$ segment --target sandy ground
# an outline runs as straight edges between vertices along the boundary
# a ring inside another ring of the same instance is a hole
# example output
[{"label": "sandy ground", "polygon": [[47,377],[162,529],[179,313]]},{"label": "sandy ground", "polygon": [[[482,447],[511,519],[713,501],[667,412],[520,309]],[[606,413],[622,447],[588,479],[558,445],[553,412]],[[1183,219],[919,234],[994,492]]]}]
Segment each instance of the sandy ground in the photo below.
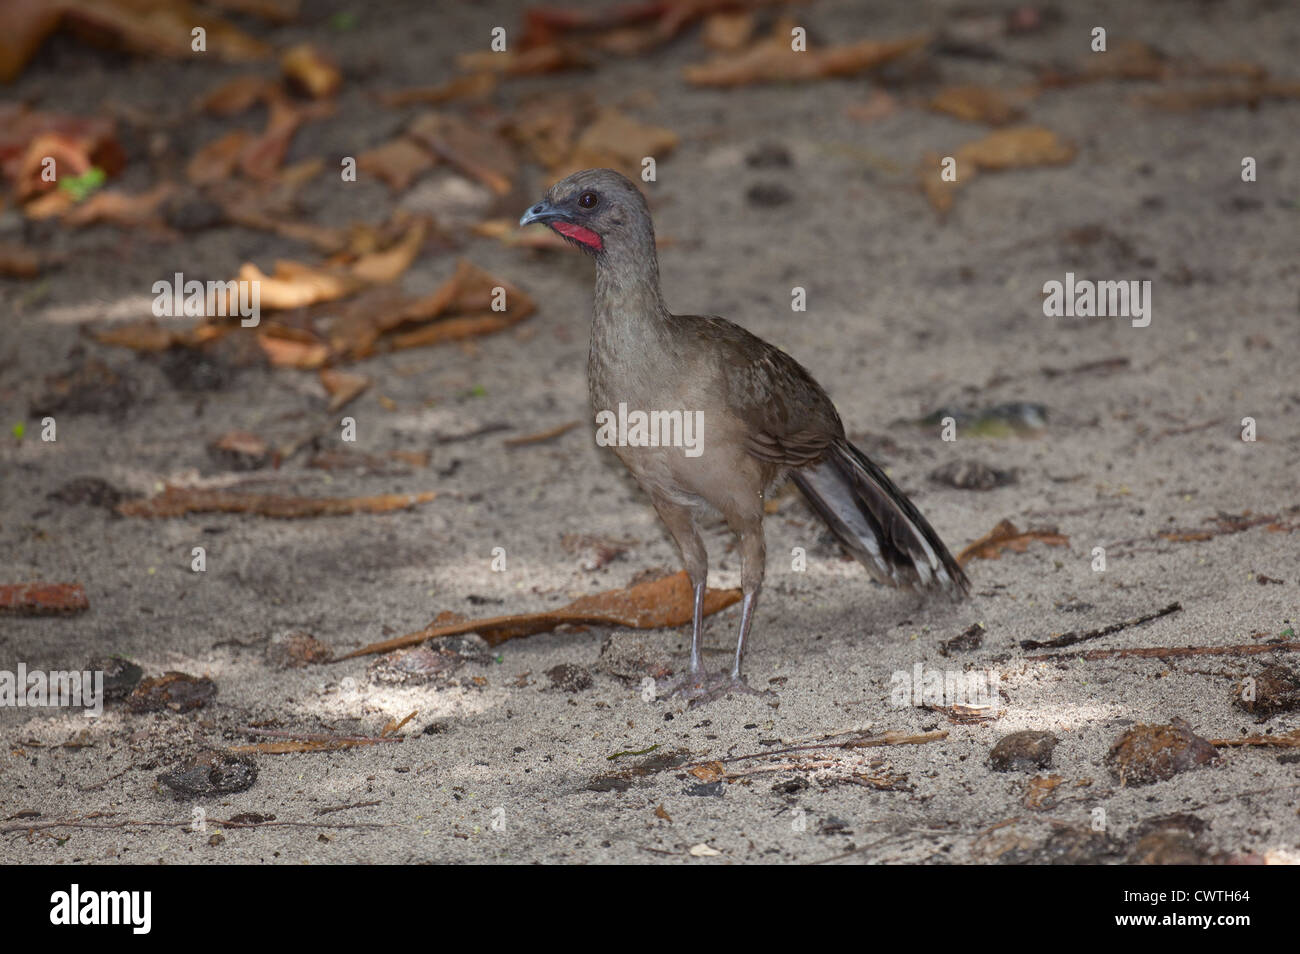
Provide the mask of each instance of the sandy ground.
[{"label": "sandy ground", "polygon": [[[435,684],[395,685],[372,676],[370,658],[286,671],[267,662],[268,643],[304,630],[339,652],[422,627],[444,610],[474,616],[547,609],[679,563],[645,498],[582,426],[549,443],[509,450],[502,441],[587,416],[585,366],[592,263],[580,255],[528,252],[473,238],[462,253],[533,294],[540,310],[515,331],[462,347],[394,353],[359,365],[379,383],[352,405],[362,453],[432,449],[431,466],[391,475],[308,470],[301,456],[268,476],[276,492],[348,494],[437,490],[439,498],[407,513],[291,521],[216,515],[149,521],[46,498],[71,478],[91,476],[142,494],[188,472],[221,475],[204,444],[234,427],[283,441],[332,420],[311,373],[227,370],[203,390],[192,371],[174,385],[161,361],[95,345],[77,327],[146,302],[159,274],[230,274],[243,261],[303,254],[289,242],[238,229],[216,229],[174,246],[111,229],[30,231],[10,209],[0,229],[71,256],[36,297],[31,284],[0,279],[0,423],[27,422],[28,438],[0,443],[0,581],[82,581],[92,608],[71,618],[0,618],[0,668],[70,669],[119,653],[153,676],[174,669],[215,680],[218,696],[193,713],[0,711],[0,819],[41,822],[89,814],[177,823],[177,827],[45,830],[0,838],[3,862],[809,862],[842,856],[869,863],[1300,859],[1300,754],[1284,748],[1221,748],[1220,759],[1149,785],[1121,784],[1105,761],[1112,743],[1136,724],[1182,719],[1207,740],[1293,730],[1295,710],[1260,720],[1233,704],[1240,681],[1294,654],[1031,660],[1019,642],[1110,625],[1179,602],[1182,610],[1073,648],[1264,645],[1296,625],[1300,579],[1296,526],[1300,386],[1296,382],[1300,104],[1173,114],[1131,105],[1137,85],[1108,82],[1043,94],[1029,117],[1078,143],[1080,155],[1067,167],[986,175],[970,185],[941,223],[912,184],[918,157],[982,136],[984,129],[907,105],[937,81],[1014,85],[1028,78],[1014,63],[1074,57],[1094,23],[1206,61],[1248,60],[1291,75],[1300,22],[1283,2],[1104,4],[1032,36],[997,40],[1003,60],[935,57],[933,77],[894,90],[902,108],[870,124],[845,116],[870,93],[863,79],[719,92],[687,88],[679,68],[705,55],[697,38],[587,74],[520,80],[506,93],[584,85],[682,136],[649,192],[661,237],[665,293],[676,310],[724,314],[796,355],[830,391],[853,437],[884,462],[955,551],[1008,518],[1021,528],[1056,528],[1069,542],[970,562],[973,598],[957,606],[884,590],[843,557],[797,498],[784,495],[767,523],[769,567],[748,673],[776,699],[732,698],[700,708],[644,699],[638,681],[617,679],[602,646],[683,663],[686,631],[560,631],[504,643]],[[390,136],[408,114],[373,108],[364,88],[441,81],[466,40],[518,19],[511,5],[401,3],[330,40],[352,81],[335,118],[303,129],[289,158],[353,154]],[[9,93],[93,111],[100,97],[178,116],[217,75],[182,64],[124,62],[61,39]],[[155,779],[198,751],[254,742],[240,727],[371,735],[414,710],[398,742],[333,752],[256,756],[257,782],[240,794],[180,799]],[[1066,273],[1153,282],[1153,322],[1044,318],[1041,287]],[[102,359],[134,389],[121,413],[61,412],[56,444],[34,440],[45,379],[89,357]],[[891,677],[915,668],[998,671],[992,721],[890,702]],[[816,37],[894,36],[945,22],[955,4],[909,4],[867,16],[856,3],[820,0],[800,14]],[[1049,423],[1041,437],[939,439],[938,428],[907,425],[941,407],[980,408],[1016,401],[1045,404]],[[391,202],[383,186],[317,184],[306,199],[322,221],[349,222]],[[995,772],[989,752],[1005,734],[1048,730],[1059,740],[1046,768]],[[942,486],[927,475],[955,459],[1018,471],[1018,483],[982,492]],[[947,735],[916,744],[774,752],[848,732]],[[213,820],[252,813],[287,821],[375,827],[181,828],[198,806]],[[631,541],[624,555],[593,571],[562,540],[573,533]],[[427,292],[452,272],[455,254],[428,254],[403,280],[407,292]],[[709,531],[715,586],[738,585],[739,561],[721,527]],[[724,666],[739,619],[737,607],[709,619],[709,663]],[[790,168],[752,168],[745,157],[772,142],[790,151]],[[568,692],[545,673],[564,663],[590,672],[590,686]],[[793,199],[773,208],[748,201],[750,187],[777,182]],[[546,186],[537,169],[505,205],[516,214]],[[980,623],[982,646],[941,655],[941,644]],[[1217,515],[1275,516],[1236,532],[1215,533]],[[312,22],[276,31],[276,44],[320,34]],[[1242,155],[1258,158],[1259,182],[1239,181]],[[808,288],[807,313],[789,311],[791,286]],[[207,548],[207,572],[190,572],[191,547]],[[178,128],[187,150],[212,132]],[[1240,439],[1244,416],[1257,420],[1258,441]],[[791,570],[792,548],[808,550],[806,572]],[[506,572],[491,569],[493,547],[506,549]]]}]

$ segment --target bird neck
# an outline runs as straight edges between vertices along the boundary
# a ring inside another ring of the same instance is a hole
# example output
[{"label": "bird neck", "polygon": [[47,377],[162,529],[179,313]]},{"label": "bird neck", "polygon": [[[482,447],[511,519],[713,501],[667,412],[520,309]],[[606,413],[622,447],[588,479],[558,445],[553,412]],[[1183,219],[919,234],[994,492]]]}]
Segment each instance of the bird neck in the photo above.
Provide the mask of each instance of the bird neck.
[{"label": "bird neck", "polygon": [[631,248],[608,246],[597,258],[594,310],[595,324],[609,326],[659,324],[667,320],[669,313],[661,292],[657,257],[652,239],[645,247]]}]

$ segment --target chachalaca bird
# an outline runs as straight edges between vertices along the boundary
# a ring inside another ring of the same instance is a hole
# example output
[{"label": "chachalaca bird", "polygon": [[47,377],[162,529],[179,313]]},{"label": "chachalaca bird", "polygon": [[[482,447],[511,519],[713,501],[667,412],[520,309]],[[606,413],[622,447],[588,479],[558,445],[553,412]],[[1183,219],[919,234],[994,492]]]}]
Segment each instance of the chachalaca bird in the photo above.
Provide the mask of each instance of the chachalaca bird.
[{"label": "chachalaca bird", "polygon": [[[631,181],[611,169],[588,169],[563,178],[520,218],[520,225],[543,223],[596,258],[596,278],[588,370],[591,403],[603,428],[618,418],[613,449],[649,497],[680,551],[693,588],[694,607],[689,668],[671,690],[699,702],[736,690],[751,692],[741,671],[764,571],[764,501],[789,476],[846,549],[882,584],[918,590],[944,590],[959,598],[970,589],[967,577],[925,518],[875,463],[849,442],[835,406],[807,370],[782,351],[725,319],[671,314],[661,293],[654,230],[645,198]],[[709,677],[702,664],[702,621],[708,556],[696,524],[698,515],[719,512],[739,541],[743,598],[739,636],[731,672]],[[679,422],[699,422],[699,432],[689,436]],[[676,436],[695,439],[694,451]]]}]

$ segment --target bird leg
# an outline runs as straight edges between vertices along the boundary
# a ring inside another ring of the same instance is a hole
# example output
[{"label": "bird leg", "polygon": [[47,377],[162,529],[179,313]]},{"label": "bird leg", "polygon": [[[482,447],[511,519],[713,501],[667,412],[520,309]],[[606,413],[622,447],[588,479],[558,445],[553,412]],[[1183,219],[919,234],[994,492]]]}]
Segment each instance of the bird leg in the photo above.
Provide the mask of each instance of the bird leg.
[{"label": "bird leg", "polygon": [[753,613],[757,602],[758,590],[746,592],[743,597],[740,629],[731,676],[732,681],[744,682],[742,671],[743,658],[753,618]]},{"label": "bird leg", "polygon": [[[758,596],[763,578],[765,558],[765,548],[760,514],[756,521],[749,523],[739,535],[742,566],[742,585],[743,595],[740,629],[733,665],[730,671],[709,676],[695,666],[694,640],[691,671],[675,685],[674,693],[688,698],[692,707],[736,693],[772,698],[773,692],[756,690],[749,686],[742,673],[743,659],[753,621]],[[697,590],[696,617],[702,617],[702,590]]]},{"label": "bird leg", "polygon": [[651,495],[656,509],[681,553],[693,590],[692,634],[689,669],[667,685],[667,695],[688,695],[701,690],[707,681],[702,659],[703,622],[707,577],[707,552],[695,524],[693,512],[689,508],[666,499]]}]

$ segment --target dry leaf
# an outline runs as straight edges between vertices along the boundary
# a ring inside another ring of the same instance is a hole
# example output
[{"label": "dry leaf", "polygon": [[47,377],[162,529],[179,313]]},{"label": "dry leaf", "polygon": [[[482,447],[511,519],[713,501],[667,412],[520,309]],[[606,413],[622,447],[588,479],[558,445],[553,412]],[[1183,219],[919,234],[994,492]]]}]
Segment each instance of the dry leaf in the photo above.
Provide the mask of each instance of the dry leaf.
[{"label": "dry leaf", "polygon": [[514,112],[505,127],[505,131],[513,140],[526,148],[537,162],[550,170],[559,167],[572,153],[579,129],[587,124],[593,112],[591,97],[585,93],[564,91],[535,96],[523,101]]},{"label": "dry leaf", "polygon": [[[381,336],[414,325],[425,326],[391,337],[390,344],[396,348],[414,347],[458,340],[499,331],[527,317],[536,308],[531,298],[515,287],[465,260],[460,260],[453,276],[433,293],[418,299],[391,302],[385,307],[373,307],[343,315],[330,330],[331,346],[337,354],[355,359],[373,353]],[[503,291],[506,311],[492,311],[497,288]]]},{"label": "dry leaf", "polygon": [[65,223],[75,226],[103,223],[127,227],[150,225],[163,228],[160,208],[176,189],[173,183],[163,182],[147,192],[133,195],[114,190],[104,190],[95,193],[81,203],[70,208],[62,217]]},{"label": "dry leaf", "polygon": [[431,152],[487,186],[499,195],[507,195],[518,172],[518,166],[510,144],[495,133],[458,116],[427,112],[412,122],[408,129],[408,135]]},{"label": "dry leaf", "polygon": [[0,242],[0,276],[24,279],[37,277],[40,273],[42,266],[42,261],[40,255],[32,249],[14,243]]},{"label": "dry leaf", "polygon": [[186,177],[192,184],[201,185],[217,183],[229,178],[233,173],[241,155],[252,139],[252,134],[242,129],[236,129],[208,143],[193,154],[187,163],[186,170]]},{"label": "dry leaf", "polygon": [[13,81],[51,33],[57,29],[61,16],[60,8],[47,0],[10,0],[5,4],[4,17],[4,29],[0,33],[0,82],[7,84]]},{"label": "dry leaf", "polygon": [[1174,111],[1180,111],[1241,106],[1255,109],[1263,102],[1270,100],[1300,100],[1300,82],[1265,79],[1242,83],[1218,83],[1193,88],[1177,89],[1143,95],[1138,101],[1144,105]]},{"label": "dry leaf", "polygon": [[409,105],[436,105],[455,100],[481,100],[490,96],[498,84],[498,77],[491,73],[477,73],[456,78],[446,83],[435,86],[417,87],[377,93],[377,97],[383,105],[393,108],[398,108]]},{"label": "dry leaf", "polygon": [[427,223],[421,218],[411,223],[400,240],[384,250],[362,255],[352,265],[350,271],[357,278],[368,283],[384,283],[394,281],[409,268],[419,251],[427,231]]},{"label": "dry leaf", "polygon": [[270,99],[278,89],[277,82],[260,76],[246,75],[224,82],[194,102],[196,110],[219,116],[232,116],[243,112],[260,102]]},{"label": "dry leaf", "polygon": [[238,62],[262,59],[269,55],[271,47],[219,19],[199,14],[195,7],[184,0],[54,0],[64,12],[63,24],[73,28],[79,36],[94,38],[96,42],[120,47],[134,53],[188,60],[194,59],[191,31],[197,27],[205,30],[207,54],[220,60]]},{"label": "dry leaf", "polygon": [[957,557],[958,563],[963,565],[973,558],[994,560],[999,558],[1003,550],[1021,553],[1025,552],[1031,542],[1040,541],[1052,546],[1068,546],[1069,541],[1067,537],[1053,530],[1033,530],[1022,532],[1009,520],[1002,520],[992,531],[964,548]]},{"label": "dry leaf", "polygon": [[742,10],[735,12],[717,13],[710,16],[705,20],[701,34],[704,42],[711,49],[721,52],[732,52],[743,48],[752,36],[755,24],[752,12]]},{"label": "dry leaf", "polygon": [[303,370],[312,370],[322,368],[330,357],[328,346],[323,342],[284,337],[268,333],[258,333],[256,341],[273,367],[285,367]]},{"label": "dry leaf", "polygon": [[975,86],[954,86],[941,89],[928,104],[930,109],[968,121],[983,122],[996,126],[1001,126],[1018,119],[1023,115],[1023,110],[1015,103],[1013,94],[997,89]]},{"label": "dry leaf", "polygon": [[408,509],[436,498],[435,492],[412,494],[388,494],[365,497],[318,498],[184,487],[168,486],[162,494],[146,500],[128,500],[117,505],[117,511],[124,516],[155,517],[173,517],[191,513],[247,513],[276,518],[298,518],[366,513],[381,513]]},{"label": "dry leaf", "polygon": [[277,95],[271,99],[267,125],[264,131],[246,144],[239,157],[239,167],[243,174],[254,180],[273,179],[283,162],[295,133],[304,122],[324,118],[332,114],[333,104],[326,102],[303,104],[293,102],[283,95]]},{"label": "dry leaf", "polygon": [[426,150],[409,138],[399,137],[357,156],[357,167],[359,171],[375,175],[383,181],[395,192],[403,191],[424,172],[433,167],[435,160]]},{"label": "dry leaf", "polygon": [[55,174],[61,178],[76,177],[95,166],[110,176],[118,174],[125,164],[125,154],[117,139],[114,121],[97,117],[86,118],[69,114],[33,111],[18,103],[0,103],[0,169],[12,185],[15,196],[21,201],[39,193],[56,190],[59,182],[46,180],[47,158],[55,160]]},{"label": "dry leaf", "polygon": [[342,83],[342,75],[337,66],[325,57],[309,42],[291,47],[282,54],[280,62],[284,77],[291,86],[314,99],[327,98],[337,93]]},{"label": "dry leaf", "polygon": [[463,71],[473,73],[477,72],[500,73],[511,76],[534,75],[590,66],[590,60],[572,46],[565,44],[553,44],[525,50],[514,49],[502,52],[483,51],[457,55],[457,66]]},{"label": "dry leaf", "polygon": [[686,67],[684,74],[688,82],[697,85],[727,87],[767,82],[802,81],[852,76],[871,70],[907,54],[924,48],[930,43],[930,35],[922,34],[891,41],[863,40],[846,45],[819,47],[815,44],[805,51],[794,51],[791,46],[790,23],[777,24],[774,34],[739,52],[721,55],[703,64]]},{"label": "dry leaf", "polygon": [[1064,781],[1062,777],[1057,775],[1039,776],[1032,777],[1028,782],[1022,800],[1025,807],[1031,810],[1038,811],[1049,809],[1053,807],[1055,802],[1055,789]]},{"label": "dry leaf", "polygon": [[319,302],[337,300],[359,289],[360,284],[355,278],[338,272],[287,261],[276,261],[272,276],[267,276],[251,263],[246,263],[239,269],[238,280],[246,282],[259,282],[261,308],[273,310],[282,310],[298,308]]},{"label": "dry leaf", "polygon": [[927,152],[918,168],[919,184],[934,208],[942,214],[950,209],[956,192],[965,186],[983,170],[995,171],[1015,168],[1062,164],[1072,161],[1077,151],[1073,144],[1061,139],[1052,131],[1038,126],[1020,126],[992,132],[984,138],[966,143],[955,151],[956,180],[943,180],[941,157]]},{"label": "dry leaf", "polygon": [[491,219],[476,224],[472,229],[475,235],[497,239],[507,246],[551,250],[567,250],[571,247],[565,239],[544,226],[520,228],[514,219]]},{"label": "dry leaf", "polygon": [[710,783],[726,779],[726,771],[722,763],[717,760],[692,767],[687,771],[692,775],[704,783]]},{"label": "dry leaf", "polygon": [[1077,150],[1072,144],[1062,140],[1051,130],[1037,126],[1021,126],[994,132],[983,138],[963,145],[957,151],[958,175],[969,175],[967,165],[986,170],[996,170],[1068,163],[1074,158]]},{"label": "dry leaf", "polygon": [[320,380],[330,396],[329,410],[333,412],[338,410],[353,400],[371,386],[371,379],[363,375],[344,372],[326,368],[320,371]]},{"label": "dry leaf", "polygon": [[676,134],[667,128],[641,123],[612,108],[606,108],[601,110],[577,140],[573,151],[563,164],[551,170],[554,176],[561,177],[581,169],[607,167],[616,169],[633,179],[639,176],[643,158],[649,156],[661,159],[675,148],[679,140]]},{"label": "dry leaf", "polygon": [[57,615],[78,613],[90,608],[83,584],[77,583],[47,583],[0,584],[0,615]]},{"label": "dry leaf", "polygon": [[[551,630],[562,625],[612,625],[643,629],[663,628],[684,625],[692,619],[693,597],[688,577],[684,571],[623,589],[613,590],[581,598],[558,610],[430,626],[423,630],[363,647],[337,659],[386,652],[435,638],[476,632],[490,645]],[[704,612],[707,617],[738,602],[742,593],[737,589],[726,590],[708,589],[705,597]]]}]

